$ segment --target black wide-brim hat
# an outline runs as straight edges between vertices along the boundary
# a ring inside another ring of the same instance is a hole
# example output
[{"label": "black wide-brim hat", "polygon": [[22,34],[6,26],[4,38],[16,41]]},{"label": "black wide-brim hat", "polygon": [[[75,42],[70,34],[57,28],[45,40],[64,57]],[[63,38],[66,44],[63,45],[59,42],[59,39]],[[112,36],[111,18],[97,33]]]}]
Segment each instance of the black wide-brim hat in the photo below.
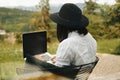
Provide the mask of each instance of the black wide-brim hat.
[{"label": "black wide-brim hat", "polygon": [[86,16],[82,15],[82,13],[81,9],[74,4],[70,3],[65,3],[67,4],[64,4],[61,8],[59,12],[51,14],[50,16],[51,20],[52,20],[56,23],[67,26],[70,26],[70,28],[77,28],[75,29],[83,28],[88,26],[89,22],[88,18]]}]

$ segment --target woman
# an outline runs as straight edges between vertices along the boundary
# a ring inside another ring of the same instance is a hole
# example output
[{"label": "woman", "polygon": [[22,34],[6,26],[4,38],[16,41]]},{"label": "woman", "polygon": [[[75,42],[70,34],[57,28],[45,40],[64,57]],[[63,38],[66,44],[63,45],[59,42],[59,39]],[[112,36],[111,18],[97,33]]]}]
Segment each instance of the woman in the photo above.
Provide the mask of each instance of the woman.
[{"label": "woman", "polygon": [[96,42],[94,38],[92,36],[88,31],[86,28],[88,26],[89,22],[88,18],[82,14],[82,12],[80,8],[78,8],[75,4],[69,3],[65,3],[67,4],[64,4],[61,8],[59,12],[55,13],[50,15],[51,20],[53,20],[56,24],[57,22],[57,37],[60,43],[56,53],[56,55],[55,59],[53,59],[55,65],[60,67],[74,65],[79,65],[88,63],[93,62],[96,60]]}]

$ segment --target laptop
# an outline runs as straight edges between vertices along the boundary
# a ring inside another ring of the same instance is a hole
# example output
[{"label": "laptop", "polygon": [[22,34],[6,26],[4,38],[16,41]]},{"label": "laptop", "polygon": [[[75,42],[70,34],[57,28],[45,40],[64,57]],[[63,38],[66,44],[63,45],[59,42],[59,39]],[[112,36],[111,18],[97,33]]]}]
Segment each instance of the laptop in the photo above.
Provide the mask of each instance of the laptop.
[{"label": "laptop", "polygon": [[22,34],[23,44],[23,56],[25,59],[27,55],[33,55],[31,56],[38,54],[42,54],[46,52],[47,52],[47,35],[46,31],[42,31],[40,32],[36,32],[26,33]]}]

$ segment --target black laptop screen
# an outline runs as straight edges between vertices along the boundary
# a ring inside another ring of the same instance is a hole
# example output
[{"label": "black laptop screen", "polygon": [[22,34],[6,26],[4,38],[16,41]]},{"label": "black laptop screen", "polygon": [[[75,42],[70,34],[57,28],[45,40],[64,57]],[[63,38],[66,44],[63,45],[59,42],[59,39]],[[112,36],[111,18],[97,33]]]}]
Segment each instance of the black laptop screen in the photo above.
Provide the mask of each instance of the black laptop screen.
[{"label": "black laptop screen", "polygon": [[47,42],[46,31],[41,31],[43,32],[36,32],[30,33],[26,33],[22,35],[23,39],[23,54],[24,58],[28,55],[34,55],[43,53],[47,52]]}]

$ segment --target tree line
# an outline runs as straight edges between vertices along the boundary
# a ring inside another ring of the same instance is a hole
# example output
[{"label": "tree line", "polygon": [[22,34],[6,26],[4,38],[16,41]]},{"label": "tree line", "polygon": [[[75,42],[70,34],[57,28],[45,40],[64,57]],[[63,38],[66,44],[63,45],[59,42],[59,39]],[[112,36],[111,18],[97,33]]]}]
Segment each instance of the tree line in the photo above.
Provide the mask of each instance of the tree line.
[{"label": "tree line", "polygon": [[[112,5],[103,4],[105,5],[98,4],[94,1],[96,0],[92,1],[94,0],[90,0],[88,1],[84,0],[85,2],[85,7],[83,9],[83,14],[84,14],[89,18],[90,22],[89,27],[88,25],[88,29],[91,33],[92,34],[93,34],[96,39],[107,39],[116,38],[120,38],[120,0],[116,0],[116,4]],[[39,7],[41,9],[40,14],[41,12],[41,16],[37,17],[37,19],[34,24],[37,27],[35,28],[42,30],[40,29],[44,29],[51,30],[53,25],[49,18],[49,13],[50,15],[49,11],[50,7],[49,4],[49,0],[40,0]]]},{"label": "tree line", "polygon": [[90,21],[90,23],[89,28],[92,34],[94,34],[95,38],[98,39],[103,39],[101,38],[105,39],[104,38],[108,39],[115,38],[120,38],[120,7],[119,3],[120,1],[118,0],[116,0],[116,4],[109,6],[111,5],[105,5],[107,4],[101,5],[100,5],[95,2],[91,0],[87,1],[89,2],[84,2],[86,3],[86,7],[84,9],[84,13],[89,17]]}]

